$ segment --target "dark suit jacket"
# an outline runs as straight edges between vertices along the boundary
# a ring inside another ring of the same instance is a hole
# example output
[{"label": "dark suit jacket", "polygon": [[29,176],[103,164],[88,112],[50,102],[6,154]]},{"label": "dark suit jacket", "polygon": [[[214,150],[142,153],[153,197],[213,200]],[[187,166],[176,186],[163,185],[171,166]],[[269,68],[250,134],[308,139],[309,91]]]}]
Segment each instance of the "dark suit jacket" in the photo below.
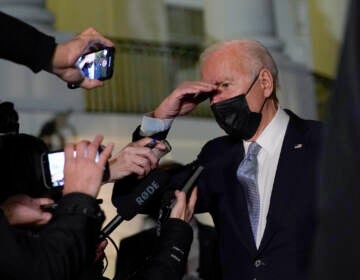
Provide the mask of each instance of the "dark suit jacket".
[{"label": "dark suit jacket", "polygon": [[[309,259],[316,223],[315,208],[318,160],[322,144],[322,126],[319,122],[303,120],[287,110],[290,118],[283,143],[273,186],[266,228],[258,251],[251,233],[246,200],[242,187],[236,178],[236,171],[244,156],[243,144],[226,135],[212,140],[205,144],[198,156],[198,161],[205,167],[198,182],[198,199],[196,208],[197,212],[210,212],[218,232],[223,279],[227,280],[234,279],[267,279],[285,280],[306,279]],[[163,133],[156,136],[163,137],[167,134]]]}]

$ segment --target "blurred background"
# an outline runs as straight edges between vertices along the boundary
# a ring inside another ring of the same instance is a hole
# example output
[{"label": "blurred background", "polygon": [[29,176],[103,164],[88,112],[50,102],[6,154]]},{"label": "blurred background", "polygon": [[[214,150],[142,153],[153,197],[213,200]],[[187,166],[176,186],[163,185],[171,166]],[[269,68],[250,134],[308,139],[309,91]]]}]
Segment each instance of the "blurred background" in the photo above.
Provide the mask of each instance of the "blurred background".
[{"label": "blurred background", "polygon": [[[347,9],[348,0],[107,0],[103,1],[87,0],[0,0],[0,10],[16,17],[55,37],[59,43],[65,41],[88,27],[93,27],[115,42],[116,48],[114,75],[103,88],[87,92],[81,89],[69,90],[62,81],[45,72],[35,75],[27,68],[0,59],[0,101],[13,101],[20,116],[20,132],[36,135],[42,134],[53,149],[61,149],[66,142],[92,138],[96,133],[103,133],[106,142],[115,142],[118,150],[131,140],[131,133],[140,122],[142,113],[150,111],[181,82],[198,78],[198,55],[205,47],[220,40],[247,37],[255,38],[270,49],[279,67],[280,73],[279,99],[282,106],[290,109],[304,118],[325,120],[331,90],[337,67]],[[163,159],[186,163],[194,159],[203,144],[209,139],[223,134],[213,120],[207,104],[203,104],[190,116],[176,120],[168,139],[174,150]],[[140,216],[130,222],[125,222],[113,233],[114,242],[141,229],[144,217]],[[107,184],[102,189],[101,193],[108,220],[116,214],[110,202],[112,184]],[[110,244],[106,250],[110,263],[106,273],[107,277],[113,275],[115,252]],[[212,223],[205,215],[202,220]]]}]

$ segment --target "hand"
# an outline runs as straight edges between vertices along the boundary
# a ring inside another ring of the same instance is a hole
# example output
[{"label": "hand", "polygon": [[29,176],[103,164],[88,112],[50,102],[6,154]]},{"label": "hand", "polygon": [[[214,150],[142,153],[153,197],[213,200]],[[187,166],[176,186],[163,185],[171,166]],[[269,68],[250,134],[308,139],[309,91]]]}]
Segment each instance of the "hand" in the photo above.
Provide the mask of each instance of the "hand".
[{"label": "hand", "polygon": [[13,196],[7,199],[0,207],[4,212],[4,214],[8,221],[12,225],[25,225],[29,226],[46,224],[52,217],[51,213],[41,210],[40,205],[53,203],[53,200],[48,198],[32,198],[26,195],[21,194]]},{"label": "hand", "polygon": [[[203,101],[208,97],[206,93],[209,93],[217,89],[216,85],[201,81],[196,81],[192,82],[185,82],[175,89],[170,95],[166,97],[160,105],[155,109],[154,114],[154,118],[167,119],[174,118],[178,116],[185,115],[191,112],[199,103]],[[203,93],[204,98],[200,98]]]},{"label": "hand", "polygon": [[[95,160],[97,151],[104,137],[98,134],[90,144],[88,141],[80,141],[77,145],[69,144],[65,147],[65,155],[64,178],[65,183],[64,185],[63,194],[74,192],[79,192],[84,193],[93,197],[96,197],[99,191],[101,183],[105,164],[110,156],[114,146],[112,143],[108,144],[104,150],[101,153],[98,161],[96,163]],[[76,155],[74,155],[74,151],[76,151]]]},{"label": "hand", "polygon": [[[138,175],[140,179],[141,178],[148,174],[152,170],[158,166],[159,159],[150,148],[144,146],[153,140],[147,137],[135,142],[130,143],[126,146],[119,152],[113,157],[109,160],[110,174],[110,181],[118,180],[133,173]],[[161,142],[157,141],[155,148],[162,150],[166,149],[165,145]]]},{"label": "hand", "polygon": [[170,218],[177,218],[189,223],[193,216],[195,204],[197,199],[197,188],[194,188],[191,194],[188,204],[186,206],[186,195],[185,193],[178,190],[175,191],[176,202],[170,213]]},{"label": "hand", "polygon": [[99,243],[97,244],[95,256],[95,262],[96,262],[104,258],[105,254],[105,248],[107,247],[108,241],[105,239],[103,240]]},{"label": "hand", "polygon": [[76,61],[82,54],[88,50],[91,45],[95,43],[99,43],[105,46],[111,47],[114,45],[111,41],[104,37],[93,28],[88,28],[73,39],[67,42],[62,44],[58,44],[55,51],[52,63],[52,72],[58,76],[63,80],[70,83],[80,84],[80,86],[86,89],[92,89],[103,85],[104,83],[101,81],[92,79],[84,78],[79,69],[74,66]]}]

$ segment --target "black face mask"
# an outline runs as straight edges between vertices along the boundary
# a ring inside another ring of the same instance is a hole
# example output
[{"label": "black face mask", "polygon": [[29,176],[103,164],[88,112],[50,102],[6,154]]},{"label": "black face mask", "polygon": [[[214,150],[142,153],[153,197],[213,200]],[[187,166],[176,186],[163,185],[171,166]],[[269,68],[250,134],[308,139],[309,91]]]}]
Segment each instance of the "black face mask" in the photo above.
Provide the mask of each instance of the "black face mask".
[{"label": "black face mask", "polygon": [[245,97],[249,92],[259,76],[257,75],[252,83],[246,93],[215,103],[211,105],[211,109],[214,115],[216,121],[221,128],[229,135],[238,139],[248,140],[254,135],[259,126],[262,117],[261,113],[254,112],[250,111]]}]

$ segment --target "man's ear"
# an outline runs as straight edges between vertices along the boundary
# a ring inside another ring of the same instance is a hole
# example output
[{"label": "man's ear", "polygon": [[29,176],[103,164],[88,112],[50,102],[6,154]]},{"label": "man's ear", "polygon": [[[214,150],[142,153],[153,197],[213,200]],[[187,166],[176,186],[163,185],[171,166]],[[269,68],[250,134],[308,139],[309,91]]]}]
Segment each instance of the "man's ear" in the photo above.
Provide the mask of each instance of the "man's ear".
[{"label": "man's ear", "polygon": [[273,92],[274,88],[274,80],[269,70],[265,68],[264,68],[260,71],[259,76],[260,85],[262,88],[264,93],[264,97],[266,98],[270,97]]}]

